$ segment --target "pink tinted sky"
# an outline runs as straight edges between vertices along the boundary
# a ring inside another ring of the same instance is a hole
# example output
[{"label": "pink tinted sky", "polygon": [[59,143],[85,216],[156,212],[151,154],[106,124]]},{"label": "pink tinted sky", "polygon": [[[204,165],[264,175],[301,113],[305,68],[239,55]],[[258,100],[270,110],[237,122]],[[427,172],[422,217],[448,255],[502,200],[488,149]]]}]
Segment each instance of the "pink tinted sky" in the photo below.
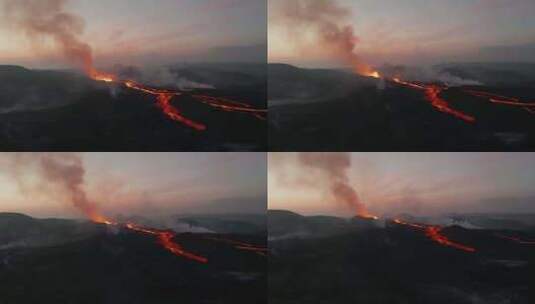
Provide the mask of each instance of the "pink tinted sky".
[{"label": "pink tinted sky", "polygon": [[[404,212],[416,214],[430,214],[454,212],[490,212],[535,213],[535,189],[533,185],[535,178],[535,153],[352,153],[352,165],[348,175],[362,202],[374,213],[378,215],[398,214]],[[298,167],[295,154],[288,154],[282,162],[273,160],[273,153],[269,155],[268,173],[269,196],[268,203],[269,209],[286,209],[308,214],[332,214],[350,216],[353,211],[342,203],[335,202],[328,192],[328,183],[318,178],[312,170]]]},{"label": "pink tinted sky", "polygon": [[[209,211],[237,213],[255,210],[261,213],[266,207],[266,153],[82,153],[86,172],[84,188],[92,201],[96,202],[104,214],[111,216],[118,214],[147,214],[152,215],[187,212]],[[16,178],[6,170],[0,170],[0,212],[18,212],[40,217],[80,217],[84,216],[70,202],[61,200],[54,196],[35,191],[28,191],[29,187],[20,188]],[[44,181],[35,180],[38,168],[34,166],[27,168],[20,176],[28,183],[38,186]],[[7,153],[0,153],[0,167],[8,169],[8,163],[13,157]],[[218,202],[230,205],[218,206]],[[237,209],[240,203],[243,209]]]},{"label": "pink tinted sky", "polygon": [[[201,61],[208,50],[221,47],[251,46],[265,44],[267,39],[266,18],[266,0],[116,0],[112,1],[98,0],[67,0],[66,10],[85,19],[85,29],[82,39],[94,48],[96,61],[98,65],[123,64],[175,63],[193,57]],[[63,67],[68,66],[64,59],[48,39],[44,39],[38,43],[32,43],[23,35],[4,24],[0,24],[0,64],[20,64],[32,67]]]},{"label": "pink tinted sky", "polygon": [[[352,25],[359,40],[356,51],[363,59],[372,64],[379,65],[386,63],[397,64],[428,64],[458,61],[535,61],[535,21],[533,17],[535,10],[535,0],[413,0],[334,0],[341,6],[351,10],[351,17],[340,21],[341,25]],[[278,3],[304,0],[271,0],[268,7],[269,13],[269,62],[283,62],[308,66],[329,65],[329,58],[314,58],[301,48],[296,48],[286,34],[287,30],[282,27],[277,16]],[[310,51],[322,46],[310,45]]]}]

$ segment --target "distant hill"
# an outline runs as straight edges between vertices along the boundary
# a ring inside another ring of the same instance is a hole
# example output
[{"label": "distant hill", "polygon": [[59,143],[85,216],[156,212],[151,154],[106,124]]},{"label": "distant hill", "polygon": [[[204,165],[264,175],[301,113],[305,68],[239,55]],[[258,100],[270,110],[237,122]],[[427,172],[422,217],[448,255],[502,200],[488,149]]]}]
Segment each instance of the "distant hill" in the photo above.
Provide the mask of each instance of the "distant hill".
[{"label": "distant hill", "polygon": [[23,111],[44,109],[54,107],[70,104],[77,101],[82,94],[93,87],[94,83],[87,78],[73,72],[61,71],[35,70],[31,70],[18,66],[0,66],[0,113],[4,113],[14,111]]},{"label": "distant hill", "polygon": [[532,83],[535,83],[535,63],[517,63],[495,62],[479,63],[476,62],[472,63],[449,63],[437,65],[435,67],[442,71],[461,78],[468,79],[473,79],[481,82],[487,85],[504,85],[508,86],[513,85],[520,85]]},{"label": "distant hill", "polygon": [[49,246],[86,238],[101,232],[101,227],[87,222],[78,222],[73,220],[53,219],[36,219],[22,214],[12,213],[0,213],[0,250],[15,247],[34,247]]},{"label": "distant hill", "polygon": [[29,70],[21,66],[11,65],[0,65],[0,73],[24,73],[29,72]]},{"label": "distant hill", "polygon": [[268,210],[268,224],[269,240],[275,240],[293,238],[310,238],[323,237],[336,234],[343,234],[358,230],[367,229],[377,227],[378,224],[371,220],[357,218],[347,219],[331,216],[304,216],[290,211],[282,210]]},{"label": "distant hill", "polygon": [[304,69],[284,64],[268,64],[268,98],[270,106],[282,104],[286,102],[296,103],[303,102],[314,102],[346,95],[357,88],[364,86],[375,86],[377,80],[340,70],[318,69]]}]

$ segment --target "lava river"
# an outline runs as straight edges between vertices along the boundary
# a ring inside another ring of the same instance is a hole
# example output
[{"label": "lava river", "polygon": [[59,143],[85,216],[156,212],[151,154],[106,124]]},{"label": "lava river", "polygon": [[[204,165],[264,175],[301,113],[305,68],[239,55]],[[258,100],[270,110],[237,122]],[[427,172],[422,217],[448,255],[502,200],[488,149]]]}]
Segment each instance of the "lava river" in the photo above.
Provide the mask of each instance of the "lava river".
[{"label": "lava river", "polygon": [[109,220],[101,216],[96,217],[92,220],[97,223],[104,224],[112,226],[121,227],[144,234],[149,235],[155,236],[157,239],[159,244],[172,253],[179,256],[204,264],[208,262],[208,259],[199,255],[189,252],[184,249],[177,243],[173,241],[174,237],[177,236],[175,232],[168,230],[162,230],[144,227],[131,223],[122,224],[115,222]]},{"label": "lava river", "polygon": [[432,106],[436,108],[438,111],[449,114],[466,122],[471,123],[476,121],[475,117],[469,115],[457,110],[451,108],[447,101],[440,97],[440,95],[447,87],[442,86],[434,84],[421,84],[410,82],[404,81],[398,78],[391,79],[396,83],[410,88],[424,91],[426,100],[430,102]]},{"label": "lava river", "polygon": [[[448,102],[439,95],[450,87],[449,86],[436,84],[428,84],[406,81],[395,77],[393,78],[384,78],[400,85],[409,88],[423,91],[425,95],[425,99],[434,107],[439,111],[450,115],[469,123],[474,123],[476,118],[461,111],[453,109]],[[491,103],[517,107],[521,107],[531,114],[535,114],[535,102],[526,102],[514,97],[510,97],[499,95],[492,93],[465,88],[464,87],[460,90],[465,94],[485,99]],[[383,78],[377,71],[372,75],[364,75],[375,78]]]},{"label": "lava river", "polygon": [[443,227],[431,225],[417,224],[406,222],[399,219],[394,219],[394,223],[401,225],[407,226],[422,231],[428,238],[441,245],[450,247],[467,252],[475,252],[476,250],[475,248],[465,245],[456,242],[451,240],[442,233]]},{"label": "lava river", "polygon": [[518,244],[525,245],[535,245],[535,240],[526,239],[520,238],[522,237],[504,235],[502,234],[496,234],[497,237],[508,240],[514,242]]},{"label": "lava river", "polygon": [[[176,234],[173,230],[164,230],[146,227],[141,226],[133,223],[128,223],[124,224],[112,221],[99,214],[94,214],[91,218],[93,222],[126,229],[147,235],[154,236],[157,240],[158,244],[175,255],[182,257],[204,264],[208,263],[208,259],[200,255],[187,251],[179,244],[174,241]],[[205,239],[211,241],[225,243],[230,245],[237,250],[255,253],[262,256],[267,256],[268,249],[264,246],[256,245],[240,241],[219,237],[206,237]]]},{"label": "lava river", "polygon": [[232,245],[234,248],[239,250],[246,251],[254,252],[255,253],[262,256],[267,256],[268,249],[266,247],[262,246],[255,245],[240,241],[224,238],[217,238],[211,237],[206,239],[210,240],[220,242]]},{"label": "lava river", "polygon": [[[172,99],[176,96],[189,94],[185,91],[169,90],[155,88],[138,83],[132,80],[121,80],[110,74],[95,71],[89,75],[93,80],[109,83],[119,83],[131,89],[135,90],[156,96],[157,105],[167,117],[174,121],[181,123],[186,126],[198,131],[203,131],[207,129],[205,125],[187,118],[175,107],[171,103]],[[267,109],[257,109],[247,104],[223,98],[197,94],[190,94],[191,97],[200,102],[216,109],[228,112],[234,112],[248,114],[253,116],[261,120],[265,120],[265,116],[267,113]]]}]

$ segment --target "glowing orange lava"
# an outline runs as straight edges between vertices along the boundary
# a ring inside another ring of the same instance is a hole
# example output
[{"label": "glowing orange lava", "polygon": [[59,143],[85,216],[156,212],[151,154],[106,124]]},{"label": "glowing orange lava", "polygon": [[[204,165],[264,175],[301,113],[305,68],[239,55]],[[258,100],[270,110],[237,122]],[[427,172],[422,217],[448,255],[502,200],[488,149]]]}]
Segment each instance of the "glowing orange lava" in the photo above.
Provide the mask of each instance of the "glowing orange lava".
[{"label": "glowing orange lava", "polygon": [[452,109],[447,101],[443,99],[438,95],[445,89],[441,87],[436,85],[427,85],[425,90],[426,98],[434,107],[440,111],[451,115],[467,122],[471,123],[475,122],[475,118],[460,111]]},{"label": "glowing orange lava", "polygon": [[[156,96],[158,106],[164,113],[168,117],[174,121],[179,122],[189,127],[198,131],[203,131],[207,129],[205,125],[188,119],[182,115],[178,109],[171,104],[171,100],[176,96],[180,96],[185,94],[185,92],[172,90],[159,89],[147,86],[136,82],[132,80],[120,80],[114,75],[98,71],[92,68],[89,71],[89,77],[97,81],[112,83],[116,82],[122,84],[128,88]],[[264,120],[268,110],[262,109],[256,109],[247,104],[238,102],[223,98],[197,94],[191,96],[201,102],[217,109],[229,112],[235,112],[249,114],[259,119]]]},{"label": "glowing orange lava", "polygon": [[156,236],[158,239],[158,243],[166,249],[176,255],[190,259],[203,264],[209,262],[206,258],[189,252],[183,249],[180,245],[173,241],[173,238],[177,235],[173,231],[165,230],[161,230],[139,226],[133,223],[129,223],[122,225],[116,222],[110,220],[100,215],[98,218],[92,220],[97,223],[127,228],[127,229],[141,233]]},{"label": "glowing orange lava", "polygon": [[173,120],[181,123],[185,125],[198,131],[202,131],[206,130],[206,126],[200,123],[195,122],[182,116],[179,110],[170,103],[173,97],[181,95],[181,93],[167,90],[163,90],[151,88],[140,84],[135,82],[131,80],[126,80],[128,81],[124,81],[125,86],[148,94],[155,95],[157,98],[157,102],[158,106],[169,118]]},{"label": "glowing orange lava", "polygon": [[442,245],[458,249],[467,252],[475,252],[476,250],[475,248],[458,243],[453,241],[449,239],[444,235],[442,233],[443,227],[438,226],[418,224],[406,222],[399,219],[392,220],[397,224],[407,226],[423,231],[427,237],[436,242]]},{"label": "glowing orange lava", "polygon": [[[451,108],[447,101],[440,97],[440,94],[449,87],[433,84],[424,84],[406,81],[405,81],[395,77],[390,79],[393,82],[410,88],[424,91],[426,99],[437,109],[442,112],[449,114],[467,122],[472,123],[476,121],[475,117],[466,114],[460,111]],[[480,91],[469,89],[463,89],[462,92],[474,96],[487,99],[490,103],[521,107],[531,114],[535,114],[535,102],[524,102],[517,98],[504,96],[482,91]]]},{"label": "glowing orange lava", "polygon": [[101,81],[110,83],[115,81],[115,76],[111,74],[110,74],[95,70],[96,69],[90,69],[89,73],[89,77],[97,81]]},{"label": "glowing orange lava", "polygon": [[368,73],[366,73],[360,74],[367,77],[380,78],[381,78],[381,76],[379,72],[377,71],[372,71]]},{"label": "glowing orange lava", "polygon": [[168,250],[176,255],[185,257],[196,261],[200,263],[206,263],[209,261],[204,257],[199,256],[186,251],[179,245],[173,241],[174,236],[175,238],[175,233],[170,231],[165,231],[161,232],[158,232],[159,242],[163,246]]},{"label": "glowing orange lava", "polygon": [[491,93],[482,91],[468,89],[463,91],[466,93],[478,97],[487,99],[491,103],[513,106],[521,107],[531,114],[535,114],[535,102],[524,102],[517,98],[504,96]]},{"label": "glowing orange lava", "polygon": [[440,94],[448,87],[445,87],[433,84],[421,84],[405,81],[398,78],[392,78],[392,81],[396,83],[410,88],[424,91],[426,100],[430,102],[433,107],[442,112],[449,114],[466,122],[471,123],[476,121],[475,117],[466,114],[460,111],[451,108],[448,102],[440,97]]},{"label": "glowing orange lava", "polygon": [[369,214],[361,214],[357,215],[357,217],[364,218],[364,219],[379,220],[379,218],[380,217]]},{"label": "glowing orange lava", "polygon": [[441,234],[441,232],[443,228],[442,227],[434,226],[427,226],[425,232],[426,230],[426,236],[438,243],[442,245],[451,247],[468,252],[475,252],[476,250],[475,248],[463,245],[464,244],[457,243],[448,239],[445,235]]},{"label": "glowing orange lava", "polygon": [[172,106],[170,102],[174,95],[172,94],[161,93],[157,95],[158,105],[167,116],[173,120],[179,122],[183,123],[185,125],[198,131],[202,131],[206,130],[206,126],[188,119],[181,115],[178,109]]}]

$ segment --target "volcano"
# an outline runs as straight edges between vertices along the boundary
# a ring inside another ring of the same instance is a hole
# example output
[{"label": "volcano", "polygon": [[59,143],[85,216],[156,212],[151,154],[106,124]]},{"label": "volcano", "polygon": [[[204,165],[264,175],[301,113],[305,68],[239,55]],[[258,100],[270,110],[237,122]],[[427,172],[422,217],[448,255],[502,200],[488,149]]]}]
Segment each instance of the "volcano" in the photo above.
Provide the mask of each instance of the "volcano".
[{"label": "volcano", "polygon": [[95,303],[173,303],[179,298],[181,302],[192,303],[214,302],[223,303],[266,303],[266,255],[265,234],[177,233],[170,230],[149,229],[138,226],[100,224],[67,220],[43,220],[15,214],[0,214],[0,228],[9,225],[12,229],[0,231],[0,288],[2,301],[13,301],[19,303],[34,303],[44,298],[54,302]]},{"label": "volcano", "polygon": [[[192,81],[214,83],[215,89],[180,90],[172,87],[149,86],[138,82],[112,82],[112,78],[103,78],[99,81],[70,71],[40,71],[0,66],[1,91],[0,96],[0,145],[4,151],[63,151],[68,150],[91,151],[99,150],[118,151],[265,151],[267,145],[265,111],[253,112],[258,109],[265,109],[266,83],[265,66],[260,65],[220,64],[205,64],[169,68],[176,79],[187,75]],[[134,77],[123,77],[128,80]]]},{"label": "volcano", "polygon": [[[328,222],[321,216],[303,216],[285,211],[269,211],[268,216],[270,229],[269,244],[271,254],[269,272],[269,293],[272,304],[302,301],[338,303],[471,303],[475,299],[484,303],[497,303],[509,301],[515,303],[530,303],[531,272],[535,262],[533,253],[535,249],[529,242],[535,235],[535,226],[526,227],[521,230],[510,230],[506,228],[480,226],[476,229],[469,229],[454,225],[446,226],[430,223],[430,219],[420,218],[425,223],[399,219],[380,220],[374,227],[354,227],[351,220],[331,217]],[[323,227],[324,233],[295,234],[295,229],[302,229],[293,225],[298,221],[309,226]],[[493,215],[466,216],[468,222],[493,223]],[[508,223],[518,221],[520,227],[525,218],[509,216]],[[333,224],[344,225],[345,221],[345,228],[331,229]],[[293,280],[286,280],[289,273]],[[272,223],[275,234],[271,233]]]},{"label": "volcano", "polygon": [[[454,70],[448,67],[436,66],[439,71],[478,80],[481,84],[451,84],[438,80],[415,81],[402,77],[396,78],[395,73],[387,74],[381,78],[357,75],[344,70],[306,69],[279,64],[271,64],[268,69],[270,82],[268,96],[270,113],[269,135],[271,148],[276,151],[312,150],[317,151],[384,151],[525,151],[535,147],[535,121],[533,117],[535,95],[532,88],[535,78],[533,73],[505,81],[497,76],[499,71],[490,66],[477,74],[468,73],[469,69],[461,66]],[[500,70],[517,69],[514,65],[509,66],[500,65]]]}]

